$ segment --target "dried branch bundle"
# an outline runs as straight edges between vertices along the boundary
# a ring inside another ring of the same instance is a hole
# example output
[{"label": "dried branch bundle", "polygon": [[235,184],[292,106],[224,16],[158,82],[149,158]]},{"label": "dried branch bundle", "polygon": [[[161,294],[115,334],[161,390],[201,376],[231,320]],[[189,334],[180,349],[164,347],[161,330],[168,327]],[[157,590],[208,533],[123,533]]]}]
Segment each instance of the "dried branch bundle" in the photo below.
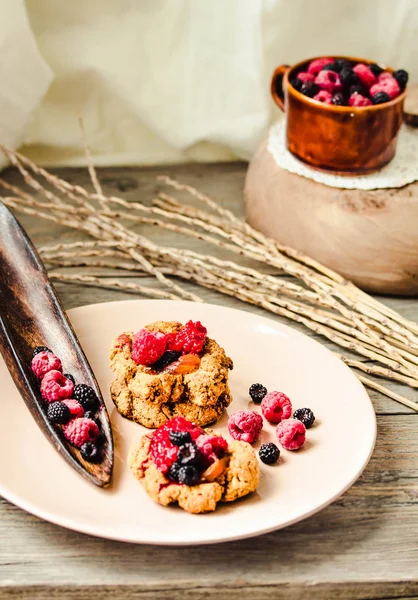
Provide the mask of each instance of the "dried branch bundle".
[{"label": "dried branch bundle", "polygon": [[[179,192],[189,194],[200,206],[185,203],[162,191],[154,200],[152,206],[104,195],[86,147],[94,193],[51,174],[20,154],[1,147],[34,194],[0,179],[0,185],[10,194],[2,197],[4,203],[16,211],[36,216],[85,233],[94,239],[41,247],[39,251],[54,280],[123,290],[150,297],[201,301],[200,297],[186,289],[179,283],[180,279],[229,295],[296,322],[348,351],[348,356],[340,356],[351,368],[418,388],[418,326],[363,292],[331,270],[312,259],[265,236],[205,195],[193,188],[166,177],[159,177],[161,182]],[[195,239],[238,257],[245,257],[246,266],[234,261],[179,248],[160,246],[137,231],[137,225],[149,225]],[[123,278],[109,278],[109,268],[136,277],[153,276],[161,287],[150,287],[127,281]],[[365,384],[418,411],[418,403],[409,400],[358,374]],[[83,273],[84,267],[94,267],[104,274],[99,276]]]}]

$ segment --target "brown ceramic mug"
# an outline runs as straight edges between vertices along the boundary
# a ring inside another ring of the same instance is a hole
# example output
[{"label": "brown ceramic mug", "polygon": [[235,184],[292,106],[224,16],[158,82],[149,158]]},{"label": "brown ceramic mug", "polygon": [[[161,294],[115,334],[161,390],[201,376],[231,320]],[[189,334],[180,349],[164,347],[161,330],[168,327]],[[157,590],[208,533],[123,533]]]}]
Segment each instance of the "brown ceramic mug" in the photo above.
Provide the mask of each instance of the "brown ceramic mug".
[{"label": "brown ceramic mug", "polygon": [[[276,68],[272,76],[271,91],[275,103],[286,113],[287,121],[287,144],[289,151],[302,161],[316,168],[347,174],[356,173],[363,174],[380,169],[391,161],[395,153],[398,134],[403,118],[403,107],[406,91],[402,92],[399,96],[385,103],[364,107],[336,106],[319,102],[298,92],[290,83],[297,73],[306,69],[308,65],[315,57],[301,62],[293,66],[282,65]],[[374,62],[360,58],[337,56],[355,63],[371,64]],[[392,73],[393,69],[380,64],[383,69]]]}]

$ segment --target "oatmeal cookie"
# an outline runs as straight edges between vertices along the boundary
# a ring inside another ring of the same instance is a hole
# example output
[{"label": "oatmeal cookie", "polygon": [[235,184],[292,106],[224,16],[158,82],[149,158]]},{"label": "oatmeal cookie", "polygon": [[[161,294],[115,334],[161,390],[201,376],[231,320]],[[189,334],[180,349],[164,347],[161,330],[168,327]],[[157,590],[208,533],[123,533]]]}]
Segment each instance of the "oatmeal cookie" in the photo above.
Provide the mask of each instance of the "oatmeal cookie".
[{"label": "oatmeal cookie", "polygon": [[254,449],[247,442],[234,441],[229,444],[226,456],[222,460],[226,466],[218,476],[212,481],[203,481],[195,485],[186,485],[171,481],[156,465],[150,452],[152,434],[147,434],[131,447],[128,463],[133,475],[141,482],[149,496],[158,503],[164,506],[175,503],[188,512],[196,514],[214,511],[219,502],[230,502],[242,497],[256,490],[259,482],[259,468]]},{"label": "oatmeal cookie", "polygon": [[[190,355],[179,357],[180,366],[175,370],[175,363],[159,371],[149,366],[137,364],[131,356],[133,332],[124,332],[115,339],[110,354],[111,367],[115,374],[111,387],[111,396],[119,412],[124,416],[149,428],[158,427],[173,417],[181,415],[201,426],[216,422],[220,417],[225,407],[229,406],[232,399],[228,383],[228,371],[233,368],[233,363],[216,341],[206,337],[201,355]],[[146,326],[147,330],[154,333],[175,334],[183,327],[181,323],[160,321]]]}]

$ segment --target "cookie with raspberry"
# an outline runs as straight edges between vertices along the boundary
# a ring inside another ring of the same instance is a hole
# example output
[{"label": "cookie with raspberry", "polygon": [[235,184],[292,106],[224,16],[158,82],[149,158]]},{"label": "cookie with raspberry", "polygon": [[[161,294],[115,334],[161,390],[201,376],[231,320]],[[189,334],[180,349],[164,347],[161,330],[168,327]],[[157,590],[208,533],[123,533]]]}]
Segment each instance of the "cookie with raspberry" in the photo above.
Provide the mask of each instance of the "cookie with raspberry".
[{"label": "cookie with raspberry", "polygon": [[[231,502],[255,491],[259,482],[259,467],[254,449],[247,442],[235,441],[229,443],[223,438],[210,431],[204,431],[181,417],[169,421],[155,432],[142,436],[138,442],[133,444],[129,453],[128,464],[133,475],[141,482],[149,496],[156,502],[164,506],[177,503],[183,509],[191,513],[198,514],[214,511],[219,502]],[[181,446],[177,445],[180,432],[189,433],[188,439],[192,439]],[[175,435],[170,435],[170,431],[175,431]]]},{"label": "cookie with raspberry", "polygon": [[[143,328],[151,335],[143,334],[139,337],[130,332],[123,332],[113,343],[110,354],[111,367],[115,374],[111,387],[111,396],[119,412],[127,418],[150,428],[158,427],[173,417],[182,416],[201,426],[216,422],[232,400],[228,382],[229,370],[233,368],[233,363],[216,341],[208,337],[206,330],[200,322],[189,322],[184,325],[180,323],[159,321]],[[138,360],[149,363],[148,356],[160,356],[154,364],[138,364]],[[157,352],[153,355],[152,338],[158,345]],[[161,349],[164,345],[161,336],[165,336],[165,351],[161,356]],[[144,348],[137,347],[141,339],[144,343]]]}]

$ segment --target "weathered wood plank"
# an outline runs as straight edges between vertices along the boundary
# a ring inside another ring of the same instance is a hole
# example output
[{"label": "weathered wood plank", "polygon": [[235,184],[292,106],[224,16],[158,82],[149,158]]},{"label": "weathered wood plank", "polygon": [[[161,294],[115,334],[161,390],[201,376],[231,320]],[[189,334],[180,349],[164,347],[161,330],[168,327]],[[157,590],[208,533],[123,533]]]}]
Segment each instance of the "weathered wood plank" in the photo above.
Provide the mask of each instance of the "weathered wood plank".
[{"label": "weathered wood plank", "polygon": [[177,600],[222,600],[226,597],[231,600],[304,600],[308,597],[313,600],[418,600],[416,594],[416,586],[409,583],[402,583],[403,591],[399,596],[400,587],[397,583],[377,582],[372,582],[366,592],[362,584],[353,584],[348,591],[345,583],[304,585],[283,584],[279,589],[275,586],[243,586],[238,583],[230,587],[220,586],[216,588],[199,587],[155,589],[155,586],[150,590],[143,586],[116,585],[112,586],[86,586],[78,587],[69,585],[57,587],[39,586],[27,588],[23,587],[4,589],[0,596],[0,600],[43,600],[47,597],[53,600],[60,600],[64,598],[68,600],[126,600]]}]

